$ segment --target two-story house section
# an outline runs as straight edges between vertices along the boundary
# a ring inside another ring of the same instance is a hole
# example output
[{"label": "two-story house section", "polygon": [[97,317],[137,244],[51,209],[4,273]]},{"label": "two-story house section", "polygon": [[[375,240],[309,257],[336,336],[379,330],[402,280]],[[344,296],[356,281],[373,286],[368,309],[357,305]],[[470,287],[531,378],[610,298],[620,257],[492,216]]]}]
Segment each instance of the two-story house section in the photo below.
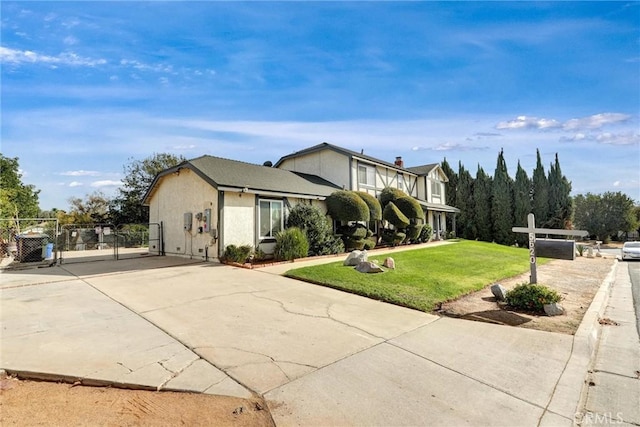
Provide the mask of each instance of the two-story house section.
[{"label": "two-story house section", "polygon": [[397,158],[395,163],[390,163],[353,151],[327,143],[323,143],[318,145],[299,151],[281,158],[274,166],[283,169],[317,175],[347,190],[362,191],[378,196],[382,189],[389,186],[401,189],[414,197],[418,197],[417,181],[418,175],[404,168],[401,158]]},{"label": "two-story house section", "polygon": [[446,213],[456,214],[459,210],[445,204],[444,184],[448,179],[438,164],[420,166],[413,168],[405,168],[401,157],[396,157],[394,163],[386,162],[355,151],[336,146],[326,142],[282,157],[274,166],[286,170],[316,175],[346,190],[363,191],[376,196],[386,187],[398,188],[417,199],[424,209],[426,221],[432,226],[438,238],[446,231]]},{"label": "two-story house section", "polygon": [[437,163],[413,167],[408,167],[407,169],[418,175],[417,188],[418,186],[418,200],[425,210],[426,214],[426,220],[433,228],[437,239],[446,231],[446,215],[451,213],[453,228],[455,231],[455,214],[461,211],[454,207],[446,205],[446,197],[445,193],[446,189],[445,183],[449,181],[441,166]]}]

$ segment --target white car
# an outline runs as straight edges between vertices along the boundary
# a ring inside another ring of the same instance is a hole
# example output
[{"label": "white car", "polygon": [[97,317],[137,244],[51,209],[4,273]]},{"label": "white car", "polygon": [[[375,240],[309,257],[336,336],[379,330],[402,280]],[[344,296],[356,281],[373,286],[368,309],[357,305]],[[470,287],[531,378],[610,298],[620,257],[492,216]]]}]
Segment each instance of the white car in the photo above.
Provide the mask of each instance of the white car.
[{"label": "white car", "polygon": [[635,259],[640,260],[640,241],[635,241],[633,242],[625,242],[622,249],[622,260]]}]

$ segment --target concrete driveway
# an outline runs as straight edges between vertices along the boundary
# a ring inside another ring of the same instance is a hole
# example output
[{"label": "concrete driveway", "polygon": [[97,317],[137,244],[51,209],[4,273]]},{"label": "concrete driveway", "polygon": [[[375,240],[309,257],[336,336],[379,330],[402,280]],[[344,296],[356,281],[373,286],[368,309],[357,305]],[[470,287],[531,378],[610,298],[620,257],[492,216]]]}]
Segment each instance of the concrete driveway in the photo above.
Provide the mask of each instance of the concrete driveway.
[{"label": "concrete driveway", "polygon": [[[572,425],[578,390],[566,389],[563,375],[572,353],[572,336],[443,318],[292,280],[265,271],[241,269],[209,263],[188,264],[169,258],[146,259],[71,265],[46,269],[47,274],[2,274],[2,338],[1,367],[10,370],[32,370],[127,383],[135,383],[136,375],[148,385],[242,396],[248,390],[265,396],[277,425],[414,425],[419,424],[490,425]],[[103,367],[85,360],[98,359]],[[142,374],[153,371],[152,381]]]}]

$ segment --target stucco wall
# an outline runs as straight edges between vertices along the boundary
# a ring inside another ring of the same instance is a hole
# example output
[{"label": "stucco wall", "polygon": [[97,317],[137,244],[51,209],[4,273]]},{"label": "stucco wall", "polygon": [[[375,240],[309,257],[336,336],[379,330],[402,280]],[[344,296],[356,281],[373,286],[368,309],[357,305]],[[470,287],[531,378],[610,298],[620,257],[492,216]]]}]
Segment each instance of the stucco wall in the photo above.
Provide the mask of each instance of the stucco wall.
[{"label": "stucco wall", "polygon": [[311,174],[319,176],[341,187],[349,188],[349,161],[348,157],[332,150],[327,149],[283,161],[279,168],[287,170]]},{"label": "stucco wall", "polygon": [[[196,220],[196,214],[202,212],[206,209],[211,209],[212,217],[210,227],[218,228],[217,190],[194,173],[188,169],[181,169],[179,174],[171,174],[162,178],[155,192],[150,198],[150,223],[163,223],[164,233],[165,251],[166,255],[178,255],[204,259],[206,254],[211,258],[217,258],[217,244],[210,233],[198,233],[198,227],[204,226],[203,221]],[[191,212],[193,216],[193,225],[191,231],[184,231],[184,216],[185,212]],[[159,248],[150,248],[151,252],[159,251]]]},{"label": "stucco wall", "polygon": [[222,249],[230,244],[239,245],[249,245],[253,247],[255,245],[256,213],[256,196],[252,194],[225,191],[224,196],[223,219]]}]

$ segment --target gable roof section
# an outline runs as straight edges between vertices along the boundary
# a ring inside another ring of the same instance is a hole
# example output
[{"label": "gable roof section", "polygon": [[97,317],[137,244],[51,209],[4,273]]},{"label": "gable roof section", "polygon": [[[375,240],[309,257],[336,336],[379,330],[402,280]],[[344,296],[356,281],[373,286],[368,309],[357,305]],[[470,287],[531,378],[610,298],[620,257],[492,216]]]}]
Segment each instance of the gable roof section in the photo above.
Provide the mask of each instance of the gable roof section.
[{"label": "gable roof section", "polygon": [[224,190],[237,191],[246,191],[254,193],[280,193],[295,196],[303,196],[324,197],[341,188],[318,176],[295,172],[228,159],[205,155],[194,159],[183,162],[158,174],[144,196],[143,203],[147,204],[149,199],[162,177],[177,172],[181,169],[190,169],[215,188]]},{"label": "gable roof section", "polygon": [[439,163],[430,164],[406,168],[419,176],[426,176],[434,170],[438,169],[439,174],[444,182],[449,182],[448,178],[442,169]]},{"label": "gable roof section", "polygon": [[396,165],[370,156],[325,142],[322,143],[299,151],[298,151],[279,159],[273,167],[277,168],[286,160],[325,150],[331,150],[350,157],[353,157],[382,165],[400,171],[415,174],[408,168],[403,168]]}]

